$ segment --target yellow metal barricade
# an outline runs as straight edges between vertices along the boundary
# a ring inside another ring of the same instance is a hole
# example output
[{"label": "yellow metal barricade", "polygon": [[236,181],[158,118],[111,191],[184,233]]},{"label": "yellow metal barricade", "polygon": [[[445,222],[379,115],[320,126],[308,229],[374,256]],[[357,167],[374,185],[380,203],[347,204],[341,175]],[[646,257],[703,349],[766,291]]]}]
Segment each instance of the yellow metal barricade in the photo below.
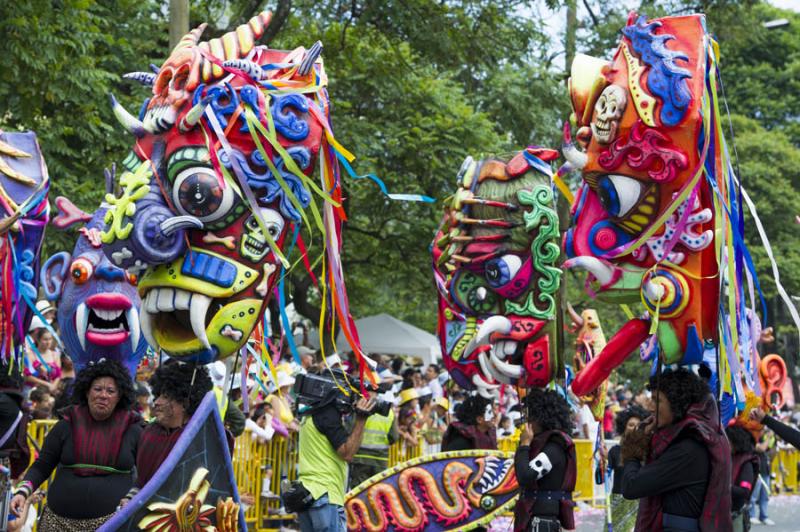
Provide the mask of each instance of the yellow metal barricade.
[{"label": "yellow metal barricade", "polygon": [[795,448],[780,448],[771,465],[774,481],[771,487],[773,491],[798,493],[798,462],[800,459],[800,453]]},{"label": "yellow metal barricade", "polygon": [[594,504],[594,469],[593,454],[594,448],[592,440],[574,440],[576,455],[576,469],[577,476],[575,489],[573,493],[573,500],[578,501],[585,501]]},{"label": "yellow metal barricade", "polygon": [[296,517],[292,514],[278,513],[282,505],[277,497],[262,497],[264,479],[269,476],[267,472],[271,469],[269,492],[276,496],[280,495],[281,479],[297,480],[297,433],[291,433],[289,439],[276,435],[268,443],[260,443],[248,429],[236,440],[233,461],[234,473],[240,495],[253,502],[244,515],[249,530],[260,531],[277,530],[278,526],[267,526],[268,522],[277,523],[286,520],[292,520]]},{"label": "yellow metal barricade", "polygon": [[[31,457],[31,465],[38,455],[47,434],[57,422],[56,420],[31,420],[28,425],[28,441]],[[45,495],[42,501],[37,507],[37,515],[41,515],[46,499],[47,486],[52,479],[52,474],[50,478],[44,482],[38,489],[42,491]],[[37,531],[37,526],[35,523],[33,530]]]},{"label": "yellow metal barricade", "polygon": [[423,444],[424,440],[421,438],[416,446],[411,446],[402,441],[397,442],[389,447],[389,452],[388,467],[392,467],[400,463],[422,456],[423,452]]}]

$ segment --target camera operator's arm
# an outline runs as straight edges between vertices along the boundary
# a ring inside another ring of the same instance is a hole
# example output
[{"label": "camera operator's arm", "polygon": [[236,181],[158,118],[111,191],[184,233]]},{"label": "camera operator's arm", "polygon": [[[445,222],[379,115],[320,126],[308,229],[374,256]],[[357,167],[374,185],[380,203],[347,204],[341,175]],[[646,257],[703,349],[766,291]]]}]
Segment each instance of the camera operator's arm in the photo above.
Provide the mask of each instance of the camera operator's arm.
[{"label": "camera operator's arm", "polygon": [[356,418],[352,431],[344,444],[336,448],[337,454],[345,461],[349,463],[353,458],[360,447],[366,421],[375,406],[376,400],[373,398],[366,399],[362,397],[355,405],[355,412]]}]

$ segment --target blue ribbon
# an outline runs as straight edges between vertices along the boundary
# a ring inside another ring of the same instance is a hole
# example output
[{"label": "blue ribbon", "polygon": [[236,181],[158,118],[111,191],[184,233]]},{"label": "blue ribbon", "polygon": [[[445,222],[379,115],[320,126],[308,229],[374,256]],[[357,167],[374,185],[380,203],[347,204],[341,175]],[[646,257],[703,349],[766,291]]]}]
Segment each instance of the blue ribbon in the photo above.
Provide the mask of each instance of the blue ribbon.
[{"label": "blue ribbon", "polygon": [[426,195],[414,194],[399,194],[389,193],[387,188],[383,181],[374,174],[357,175],[348,161],[342,154],[334,150],[338,159],[344,167],[351,178],[355,180],[367,178],[375,182],[384,195],[393,200],[404,201],[415,201],[429,203],[434,203],[435,199]]}]

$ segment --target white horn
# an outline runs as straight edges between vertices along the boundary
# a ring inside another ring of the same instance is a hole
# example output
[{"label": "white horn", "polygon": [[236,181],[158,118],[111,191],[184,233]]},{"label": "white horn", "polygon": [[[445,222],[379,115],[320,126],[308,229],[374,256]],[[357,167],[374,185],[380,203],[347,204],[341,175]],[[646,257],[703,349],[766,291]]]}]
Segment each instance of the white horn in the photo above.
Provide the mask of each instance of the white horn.
[{"label": "white horn", "polygon": [[604,287],[614,281],[614,268],[602,261],[594,257],[588,256],[578,256],[564,262],[563,267],[567,269],[578,268],[583,269],[590,272]]},{"label": "white horn", "polygon": [[142,137],[147,133],[143,123],[122,107],[116,99],[113,94],[109,94],[114,114],[117,119],[124,128],[138,138]]}]

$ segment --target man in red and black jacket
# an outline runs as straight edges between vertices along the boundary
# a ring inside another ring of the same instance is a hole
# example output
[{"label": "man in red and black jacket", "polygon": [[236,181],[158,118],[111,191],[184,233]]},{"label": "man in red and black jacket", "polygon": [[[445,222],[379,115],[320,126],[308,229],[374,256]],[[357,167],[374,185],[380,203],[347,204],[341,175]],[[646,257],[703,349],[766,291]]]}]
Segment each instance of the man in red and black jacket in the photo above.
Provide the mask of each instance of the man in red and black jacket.
[{"label": "man in red and black jacket", "polygon": [[572,416],[565,399],[553,390],[532,389],[526,398],[528,421],[523,430],[515,457],[515,472],[522,492],[514,510],[514,532],[559,532],[561,528],[574,529],[572,493],[576,482],[576,457],[574,445],[568,434],[572,429]]},{"label": "man in red and black jacket", "polygon": [[722,428],[716,403],[705,381],[685,368],[651,376],[650,389],[653,393],[652,416],[638,429],[624,435],[621,444],[621,453],[624,464],[622,490],[623,496],[628,499],[640,499],[635,530],[651,532],[714,532],[732,530],[731,511],[731,455],[730,446]]}]

